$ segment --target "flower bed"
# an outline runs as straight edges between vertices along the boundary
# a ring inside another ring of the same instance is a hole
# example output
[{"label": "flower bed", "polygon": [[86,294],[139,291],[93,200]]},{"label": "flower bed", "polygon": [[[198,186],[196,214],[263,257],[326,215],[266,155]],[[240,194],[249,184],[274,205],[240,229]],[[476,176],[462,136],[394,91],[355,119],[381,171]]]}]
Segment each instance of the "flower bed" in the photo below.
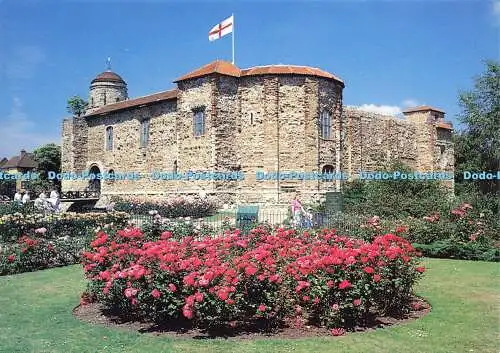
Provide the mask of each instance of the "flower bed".
[{"label": "flower bed", "polygon": [[128,213],[120,212],[98,213],[86,213],[84,214],[67,212],[58,214],[46,215],[36,213],[28,214],[16,213],[5,215],[0,217],[0,243],[16,243],[18,239],[25,235],[34,235],[34,229],[45,228],[46,232],[42,236],[47,239],[54,239],[66,236],[71,237],[83,236],[88,233],[89,228],[93,230],[98,227],[109,226],[124,227],[129,217]]},{"label": "flower bed", "polygon": [[76,214],[68,213],[46,216],[38,214],[25,215],[18,213],[0,217],[0,275],[12,274],[78,263],[82,252],[91,240],[100,229],[120,229],[127,223],[128,214],[116,212],[103,214]]},{"label": "flower bed", "polygon": [[370,218],[352,233],[357,237],[367,240],[388,232],[393,232],[411,242],[424,256],[489,261],[500,261],[500,242],[498,225],[485,218],[483,214],[474,210],[470,204],[464,203],[445,213],[434,212],[421,218],[410,218],[394,221],[382,220],[376,216]]},{"label": "flower bed", "polygon": [[170,232],[163,232],[157,240],[146,239],[140,229],[128,228],[112,234],[98,233],[89,250],[83,254],[84,271],[89,281],[87,292],[82,296],[82,305],[96,299],[107,308],[124,316],[161,323],[173,320],[203,328],[237,327],[253,322],[270,328],[288,324],[299,326],[307,324],[328,327],[334,335],[338,335],[367,321],[372,315],[387,314],[402,314],[410,309],[412,287],[424,269],[418,266],[417,253],[407,241],[392,234],[377,237],[371,243],[336,235],[334,231],[323,231],[316,233],[298,233],[294,230],[257,227],[244,237],[237,229],[220,237],[195,240],[190,236],[176,241]]},{"label": "flower bed", "polygon": [[212,198],[203,198],[203,199],[191,197],[178,197],[174,198],[159,200],[134,198],[129,200],[126,200],[118,198],[113,199],[115,210],[129,213],[146,215],[151,211],[156,211],[164,217],[170,218],[181,217],[202,217],[209,216],[215,213],[218,206],[216,200]]}]

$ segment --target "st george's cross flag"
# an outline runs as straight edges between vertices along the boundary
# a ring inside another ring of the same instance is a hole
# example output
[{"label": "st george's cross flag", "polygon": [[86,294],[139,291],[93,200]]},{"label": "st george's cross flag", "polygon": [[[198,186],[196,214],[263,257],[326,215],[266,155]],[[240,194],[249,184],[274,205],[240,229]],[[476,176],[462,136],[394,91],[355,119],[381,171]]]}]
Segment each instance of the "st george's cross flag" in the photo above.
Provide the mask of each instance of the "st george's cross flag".
[{"label": "st george's cross flag", "polygon": [[234,16],[231,16],[220,23],[214,26],[209,32],[209,41],[213,41],[218,39],[225,35],[226,35],[233,32]]}]

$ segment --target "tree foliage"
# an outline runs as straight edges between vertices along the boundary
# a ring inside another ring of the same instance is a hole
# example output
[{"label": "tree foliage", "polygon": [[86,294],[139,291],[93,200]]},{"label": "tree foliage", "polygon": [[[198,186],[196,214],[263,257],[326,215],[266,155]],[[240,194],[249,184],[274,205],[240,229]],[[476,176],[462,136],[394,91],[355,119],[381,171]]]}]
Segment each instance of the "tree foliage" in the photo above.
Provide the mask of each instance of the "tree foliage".
[{"label": "tree foliage", "polygon": [[[344,188],[343,193],[345,210],[347,213],[371,216],[377,215],[386,219],[395,219],[408,216],[420,218],[428,215],[434,212],[443,210],[447,208],[450,200],[450,192],[441,182],[436,180],[389,179],[387,180],[356,180],[347,184]],[[399,161],[394,161],[383,169],[387,172],[391,174],[395,171],[411,174],[413,170]]]},{"label": "tree foliage", "polygon": [[85,113],[86,108],[87,110],[88,102],[78,96],[74,96],[70,98],[69,98],[67,102],[67,111],[75,116],[80,116]]},{"label": "tree foliage", "polygon": [[[459,102],[462,109],[459,120],[463,125],[463,129],[455,137],[455,168],[458,182],[463,181],[463,171],[486,171],[495,172],[499,170],[500,156],[500,63],[496,61],[486,61],[486,70],[483,74],[475,79],[475,84],[472,90],[460,93]],[[498,192],[499,188],[498,180],[485,180],[478,183],[484,193]]]},{"label": "tree foliage", "polygon": [[61,169],[61,147],[55,144],[51,143],[39,147],[33,151],[33,156],[34,160],[38,163],[38,170],[41,174],[42,179],[47,179],[48,173],[49,171],[53,171],[59,173]]}]

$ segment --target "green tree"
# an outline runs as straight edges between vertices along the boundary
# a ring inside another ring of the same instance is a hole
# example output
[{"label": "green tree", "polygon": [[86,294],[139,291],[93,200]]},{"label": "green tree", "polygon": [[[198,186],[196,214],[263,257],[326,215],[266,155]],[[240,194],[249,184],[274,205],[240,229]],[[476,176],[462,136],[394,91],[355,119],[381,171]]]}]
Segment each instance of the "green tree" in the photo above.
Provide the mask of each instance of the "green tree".
[{"label": "green tree", "polygon": [[41,179],[47,180],[49,171],[53,171],[59,173],[61,169],[61,147],[52,143],[39,147],[33,151],[33,156],[34,160],[38,163],[38,170],[41,174]]},{"label": "green tree", "polygon": [[87,108],[88,104],[88,102],[78,96],[74,96],[70,98],[69,98],[67,102],[67,111],[75,116],[80,116],[84,113]]},{"label": "green tree", "polygon": [[[463,182],[463,171],[486,171],[495,172],[499,170],[500,156],[500,63],[496,61],[486,61],[486,71],[480,76],[475,78],[474,89],[459,94],[459,101],[462,111],[459,116],[459,120],[463,125],[463,129],[455,137],[455,159],[456,179],[458,183]],[[477,183],[484,193],[499,192],[499,180],[484,180]]]}]

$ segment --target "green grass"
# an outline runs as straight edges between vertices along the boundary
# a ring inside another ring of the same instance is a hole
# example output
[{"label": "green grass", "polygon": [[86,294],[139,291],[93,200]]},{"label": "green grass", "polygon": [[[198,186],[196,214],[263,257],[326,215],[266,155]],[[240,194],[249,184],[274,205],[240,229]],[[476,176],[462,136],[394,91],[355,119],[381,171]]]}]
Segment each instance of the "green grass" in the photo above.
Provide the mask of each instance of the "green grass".
[{"label": "green grass", "polygon": [[338,352],[408,352],[412,353],[467,352],[498,352],[499,343],[498,336],[500,324],[498,308],[500,293],[498,278],[499,270],[498,264],[494,263],[430,259],[425,259],[425,264],[428,270],[416,293],[427,298],[433,308],[430,314],[418,320],[401,325],[369,332],[352,334],[337,338],[333,337],[286,340],[271,339],[238,341],[221,339],[209,340],[179,339],[137,333],[91,325],[79,321],[72,316],[71,311],[77,304],[85,284],[80,266],[74,266],[12,276],[0,277],[0,352],[45,352],[49,353],[90,352],[145,352],[149,353],[166,352],[305,352],[309,353]]}]

